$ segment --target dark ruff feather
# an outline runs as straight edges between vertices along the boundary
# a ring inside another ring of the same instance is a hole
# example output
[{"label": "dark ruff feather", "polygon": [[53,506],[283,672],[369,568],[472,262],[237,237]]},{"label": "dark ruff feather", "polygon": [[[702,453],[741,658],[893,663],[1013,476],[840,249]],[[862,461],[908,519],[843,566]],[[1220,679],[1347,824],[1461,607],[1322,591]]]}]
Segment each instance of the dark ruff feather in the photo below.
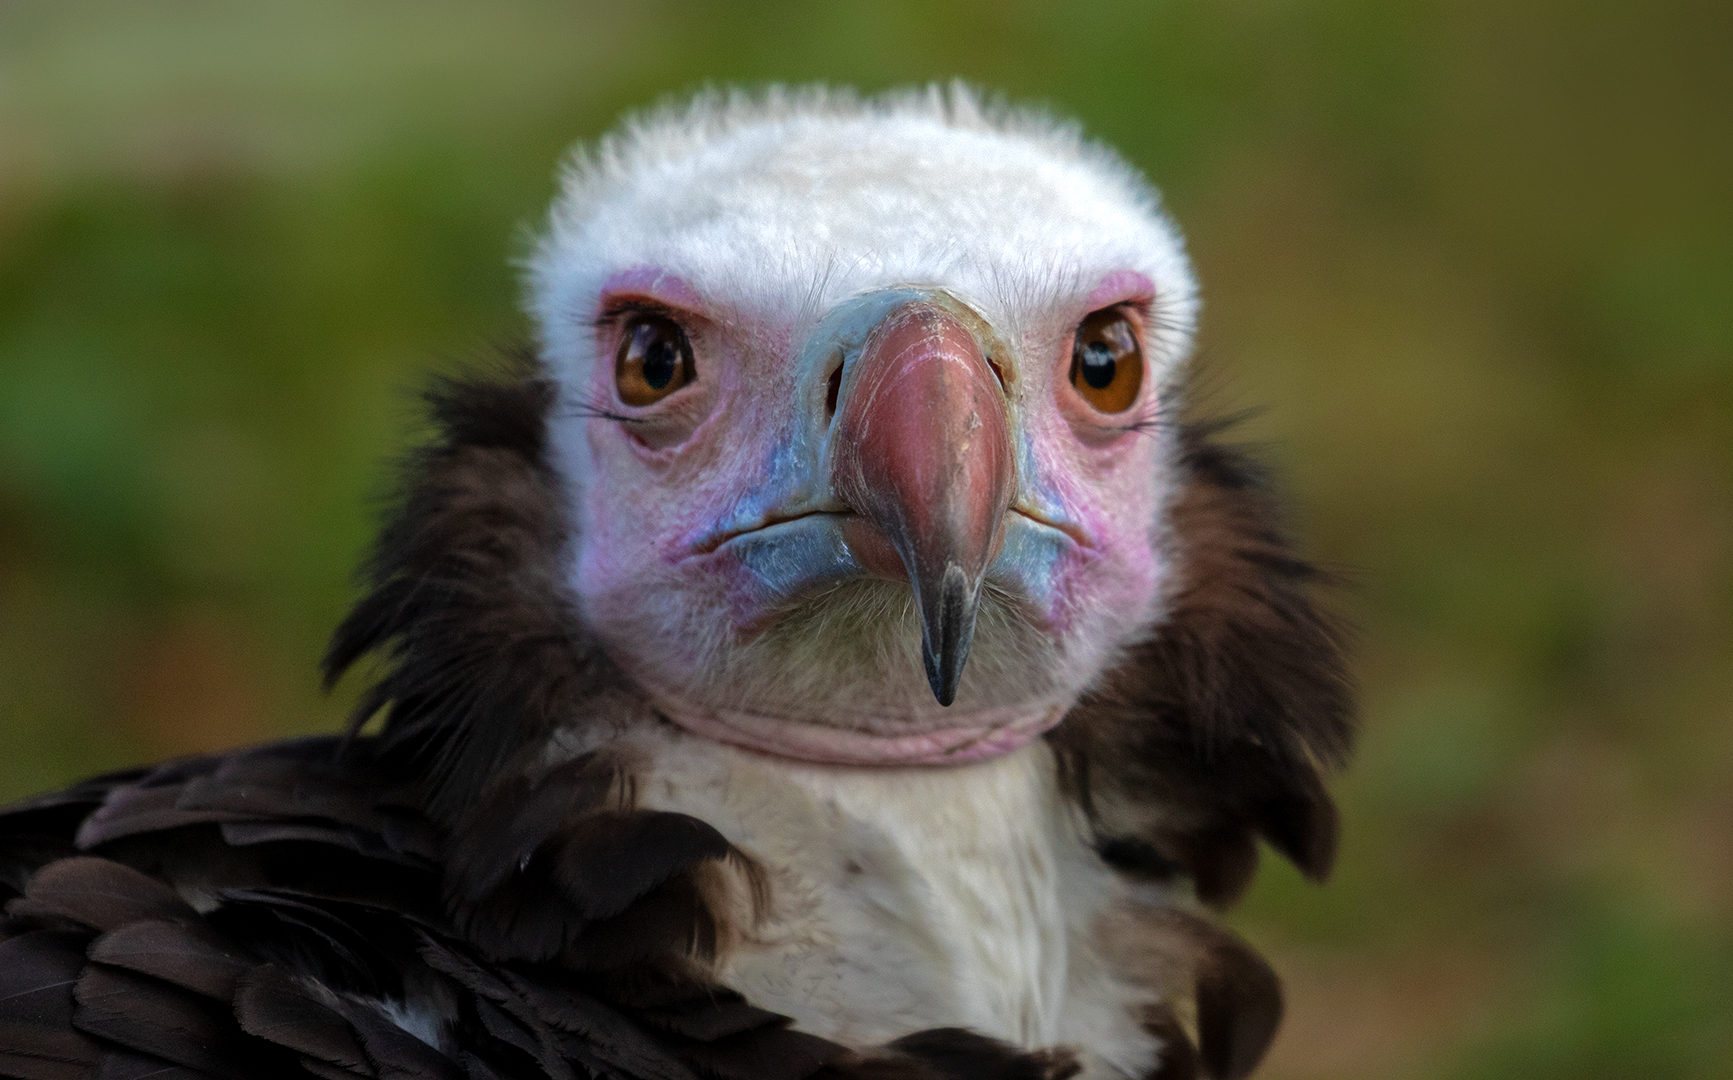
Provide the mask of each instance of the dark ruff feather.
[{"label": "dark ruff feather", "polygon": [[380,749],[426,779],[428,806],[444,824],[468,811],[490,783],[524,769],[523,757],[561,722],[586,715],[585,701],[618,683],[613,667],[583,632],[559,573],[567,539],[567,517],[557,477],[547,459],[547,419],[558,392],[525,354],[514,354],[506,379],[441,380],[425,395],[439,435],[406,460],[401,501],[388,519],[367,567],[369,591],[337,629],[323,664],[329,684],[370,651],[386,657],[388,669],[366,694],[356,715],[356,729],[377,712],[385,715]]},{"label": "dark ruff feather", "polygon": [[1244,454],[1211,442],[1212,426],[1194,424],[1181,435],[1184,486],[1171,506],[1172,553],[1180,568],[1167,619],[1100,682],[1048,737],[1060,757],[1068,790],[1092,818],[1103,857],[1127,873],[1162,876],[1178,868],[1193,880],[1200,898],[1219,907],[1238,899],[1255,872],[1259,836],[1316,880],[1327,876],[1335,856],[1338,816],[1324,785],[1325,772],[1346,762],[1353,739],[1354,695],[1345,664],[1343,631],[1313,601],[1321,573],[1293,554],[1268,485]]}]

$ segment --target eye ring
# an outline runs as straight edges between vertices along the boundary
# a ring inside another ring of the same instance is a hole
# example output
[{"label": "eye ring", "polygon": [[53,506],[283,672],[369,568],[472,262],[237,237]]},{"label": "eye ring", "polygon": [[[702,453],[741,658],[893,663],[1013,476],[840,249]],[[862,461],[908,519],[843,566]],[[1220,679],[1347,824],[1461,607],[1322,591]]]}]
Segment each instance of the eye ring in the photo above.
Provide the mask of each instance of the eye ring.
[{"label": "eye ring", "polygon": [[659,314],[643,314],[634,318],[623,327],[616,353],[615,376],[616,389],[622,403],[636,408],[655,404],[697,379],[690,339],[678,322],[668,316]]},{"label": "eye ring", "polygon": [[1131,316],[1119,305],[1091,313],[1082,320],[1075,331],[1069,379],[1073,388],[1084,401],[1099,412],[1111,414],[1124,412],[1136,402],[1143,381],[1144,369],[1143,351]]}]

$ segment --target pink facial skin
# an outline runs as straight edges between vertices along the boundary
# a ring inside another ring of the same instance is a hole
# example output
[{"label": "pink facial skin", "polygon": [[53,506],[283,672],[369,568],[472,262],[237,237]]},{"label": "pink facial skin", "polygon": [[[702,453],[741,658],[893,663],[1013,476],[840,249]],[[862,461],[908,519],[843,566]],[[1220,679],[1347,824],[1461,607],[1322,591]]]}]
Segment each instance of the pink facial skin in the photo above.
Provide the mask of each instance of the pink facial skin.
[{"label": "pink facial skin", "polygon": [[[987,572],[988,584],[1017,613],[981,627],[954,706],[935,703],[918,659],[919,626],[893,626],[900,601],[878,622],[829,624],[812,614],[825,590],[898,575],[871,543],[854,537],[865,523],[831,487],[828,396],[834,367],[877,323],[871,294],[806,319],[722,308],[691,282],[656,268],[638,267],[610,276],[596,303],[600,314],[626,303],[652,304],[685,327],[696,357],[697,379],[657,404],[637,409],[621,404],[612,384],[618,324],[599,325],[583,430],[590,460],[578,494],[579,536],[575,580],[585,618],[664,714],[699,733],[787,757],[859,764],[939,764],[1008,752],[1057,722],[1091,677],[1156,617],[1165,568],[1156,529],[1165,483],[1165,438],[1147,426],[1156,406],[1153,383],[1125,413],[1106,417],[1085,403],[1069,383],[1072,330],[1089,311],[1125,302],[1135,321],[1153,293],[1148,277],[1127,270],[1106,274],[1088,291],[1026,322],[1023,337],[1008,346],[975,314],[984,353],[1003,371],[1016,474],[1002,547]],[[906,576],[853,599],[909,589]],[[932,290],[904,290],[944,304],[958,303]]]},{"label": "pink facial skin", "polygon": [[702,297],[683,279],[656,267],[642,266],[615,273],[605,280],[600,292],[602,302],[598,306],[598,311],[606,307],[611,299],[632,296],[640,296],[657,300],[671,307],[697,311],[703,306]]},{"label": "pink facial skin", "polygon": [[1086,313],[1095,311],[1120,303],[1146,304],[1155,298],[1154,284],[1147,276],[1139,272],[1128,270],[1118,270],[1105,275],[1087,297],[1084,305]]},{"label": "pink facial skin", "polygon": [[1091,610],[1124,605],[1126,595],[1155,598],[1164,566],[1162,553],[1150,531],[1163,503],[1153,458],[1160,449],[1157,388],[1147,377],[1136,402],[1123,413],[1109,415],[1092,408],[1071,385],[1072,329],[1086,314],[1122,304],[1146,341],[1145,315],[1154,297],[1154,285],[1145,274],[1123,269],[1107,274],[1061,321],[1066,330],[1052,342],[1046,382],[1033,406],[1023,411],[1028,458],[1023,464],[1021,502],[1055,508],[1075,521],[1083,552],[1055,564],[1056,579],[1049,590],[1052,605],[1044,612],[1049,630],[1060,637],[1072,633]]}]

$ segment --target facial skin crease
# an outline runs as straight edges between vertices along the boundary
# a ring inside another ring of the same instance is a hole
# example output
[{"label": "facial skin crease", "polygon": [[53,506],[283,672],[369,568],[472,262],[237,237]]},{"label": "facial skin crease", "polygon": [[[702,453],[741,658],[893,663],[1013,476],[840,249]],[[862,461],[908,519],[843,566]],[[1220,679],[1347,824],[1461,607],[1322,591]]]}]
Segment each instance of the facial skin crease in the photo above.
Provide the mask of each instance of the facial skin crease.
[{"label": "facial skin crease", "polygon": [[[965,303],[932,286],[895,286],[850,298],[806,325],[708,302],[701,285],[652,267],[613,275],[598,298],[599,312],[639,303],[670,312],[688,331],[696,357],[697,380],[655,406],[631,410],[614,395],[612,365],[595,363],[586,397],[643,423],[590,418],[584,432],[595,473],[612,481],[585,490],[578,586],[586,611],[619,661],[673,713],[740,713],[871,735],[891,757],[964,759],[1009,748],[1058,717],[1080,689],[1079,672],[1095,669],[1157,605],[1163,569],[1158,553],[1160,430],[1123,430],[1154,415],[1161,387],[1145,384],[1134,408],[1112,417],[1094,412],[1069,386],[1073,328],[1085,313],[1123,301],[1132,312],[1151,298],[1149,280],[1133,272],[1113,273],[1054,301],[1016,342],[1006,340]],[[849,509],[830,492],[828,382],[840,361],[847,395],[851,363],[884,315],[913,300],[957,310],[1004,377],[1018,479],[1004,542],[990,567],[977,640],[954,706],[938,707],[922,674],[910,587],[899,569],[847,545],[838,524]],[[873,756],[858,740],[830,748],[822,732],[796,745],[797,756]],[[614,354],[619,322],[598,329],[597,356]]]}]

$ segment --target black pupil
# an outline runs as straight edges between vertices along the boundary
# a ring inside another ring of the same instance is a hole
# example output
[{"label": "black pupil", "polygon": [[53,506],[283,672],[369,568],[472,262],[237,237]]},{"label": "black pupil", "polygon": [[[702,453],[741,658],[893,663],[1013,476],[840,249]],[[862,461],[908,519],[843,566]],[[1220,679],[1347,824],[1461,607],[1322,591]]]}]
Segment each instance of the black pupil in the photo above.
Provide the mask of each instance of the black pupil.
[{"label": "black pupil", "polygon": [[646,325],[640,328],[638,334],[642,349],[643,379],[650,388],[659,390],[667,387],[674,378],[679,362],[679,354],[675,344],[661,328]]},{"label": "black pupil", "polygon": [[1084,380],[1093,389],[1104,389],[1111,385],[1115,377],[1117,364],[1112,347],[1105,343],[1097,341],[1085,344],[1082,349],[1081,370]]}]

